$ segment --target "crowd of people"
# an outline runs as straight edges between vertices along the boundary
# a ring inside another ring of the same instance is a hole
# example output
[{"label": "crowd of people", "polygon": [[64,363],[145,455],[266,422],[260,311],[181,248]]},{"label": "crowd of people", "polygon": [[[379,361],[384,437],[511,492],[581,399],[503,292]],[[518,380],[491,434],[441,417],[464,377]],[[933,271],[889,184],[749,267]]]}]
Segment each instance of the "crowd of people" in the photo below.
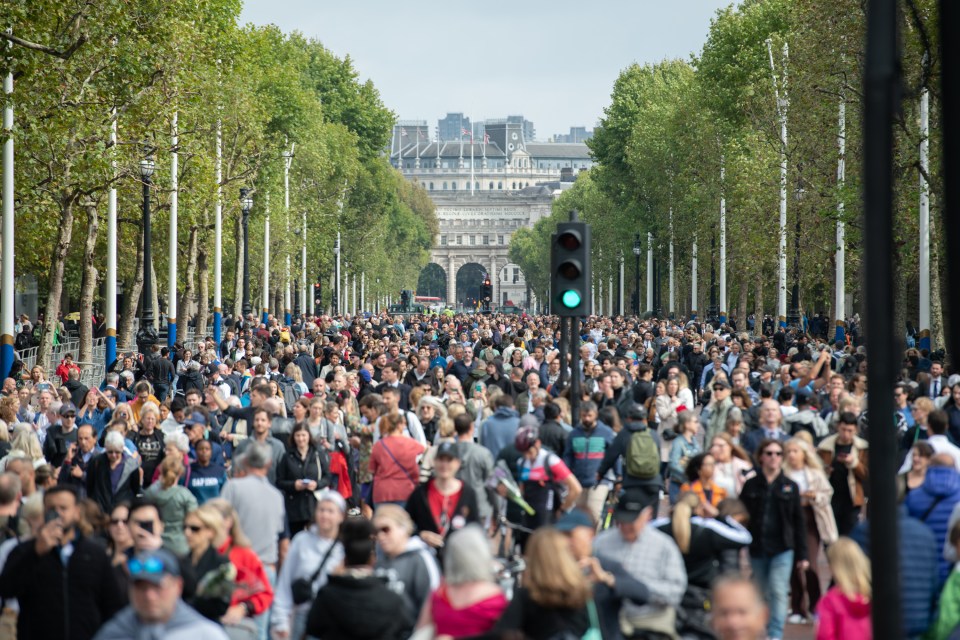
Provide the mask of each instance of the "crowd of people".
[{"label": "crowd of people", "polygon": [[[786,625],[802,625],[818,638],[870,639],[871,586],[867,521],[869,458],[865,348],[853,341],[829,345],[823,337],[762,324],[742,332],[718,323],[593,316],[582,321],[572,342],[581,359],[575,370],[561,357],[556,317],[520,315],[389,316],[376,314],[229,324],[219,345],[213,339],[123,355],[108,366],[102,384],[87,388],[69,356],[49,381],[39,366],[4,381],[0,395],[0,636],[25,639],[200,638],[258,639],[521,638],[783,638]],[[947,376],[939,357],[911,347],[905,354],[891,425],[901,446],[900,493],[903,638],[952,638],[960,622],[960,465],[960,375]],[[577,399],[568,381],[580,378]]]}]

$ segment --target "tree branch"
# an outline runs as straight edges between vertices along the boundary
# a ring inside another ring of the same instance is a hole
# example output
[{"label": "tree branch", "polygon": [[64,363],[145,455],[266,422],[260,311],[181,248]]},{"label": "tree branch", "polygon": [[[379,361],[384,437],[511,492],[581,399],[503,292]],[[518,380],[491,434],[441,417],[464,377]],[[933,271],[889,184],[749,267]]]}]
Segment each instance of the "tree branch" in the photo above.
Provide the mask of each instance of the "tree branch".
[{"label": "tree branch", "polygon": [[81,34],[70,46],[63,50],[56,49],[52,47],[23,39],[4,31],[0,31],[0,39],[8,41],[18,46],[50,55],[65,60],[69,59],[87,40],[87,34]]}]

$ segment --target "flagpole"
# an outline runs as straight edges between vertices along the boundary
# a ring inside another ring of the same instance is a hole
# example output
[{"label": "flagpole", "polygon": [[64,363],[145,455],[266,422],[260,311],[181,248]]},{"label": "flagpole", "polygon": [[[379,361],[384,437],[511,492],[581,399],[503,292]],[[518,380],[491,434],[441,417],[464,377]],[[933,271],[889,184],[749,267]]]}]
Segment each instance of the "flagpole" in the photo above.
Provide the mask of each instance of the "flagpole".
[{"label": "flagpole", "polygon": [[474,125],[471,121],[470,149],[471,165],[471,174],[470,191],[471,195],[474,195],[475,176],[474,169],[474,138],[473,133]]}]

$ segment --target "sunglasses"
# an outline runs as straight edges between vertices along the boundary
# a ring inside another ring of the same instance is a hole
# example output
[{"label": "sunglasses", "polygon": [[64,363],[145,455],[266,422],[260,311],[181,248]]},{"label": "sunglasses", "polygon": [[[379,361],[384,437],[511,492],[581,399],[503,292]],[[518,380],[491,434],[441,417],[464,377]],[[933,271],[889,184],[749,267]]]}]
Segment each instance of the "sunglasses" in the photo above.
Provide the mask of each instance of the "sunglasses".
[{"label": "sunglasses", "polygon": [[121,525],[119,524],[127,525],[129,521],[129,519],[125,519],[113,518],[111,519],[110,520],[110,525]]},{"label": "sunglasses", "polygon": [[153,556],[142,561],[138,559],[131,559],[128,563],[128,567],[132,576],[147,574],[154,575],[161,574],[164,570],[163,562]]},{"label": "sunglasses", "polygon": [[765,456],[776,457],[782,457],[783,455],[783,451],[779,450],[768,450],[763,452],[764,457]]},{"label": "sunglasses", "polygon": [[204,527],[203,526],[193,525],[185,525],[184,527],[185,531],[189,531],[192,533],[198,533],[204,529]]}]

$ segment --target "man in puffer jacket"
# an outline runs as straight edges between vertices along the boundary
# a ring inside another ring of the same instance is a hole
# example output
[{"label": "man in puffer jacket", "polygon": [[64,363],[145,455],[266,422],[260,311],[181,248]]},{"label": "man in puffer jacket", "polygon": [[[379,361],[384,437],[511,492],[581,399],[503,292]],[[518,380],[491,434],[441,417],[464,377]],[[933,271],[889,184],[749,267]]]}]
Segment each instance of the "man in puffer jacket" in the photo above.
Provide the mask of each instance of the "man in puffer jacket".
[{"label": "man in puffer jacket", "polygon": [[[909,515],[920,520],[929,527],[935,536],[937,549],[942,549],[948,532],[947,528],[949,520],[954,508],[960,501],[960,474],[955,470],[953,458],[947,454],[937,454],[931,458],[924,482],[919,489],[910,492],[905,500]],[[942,588],[950,572],[951,564],[941,556],[939,560],[939,579],[938,586]]]}]

